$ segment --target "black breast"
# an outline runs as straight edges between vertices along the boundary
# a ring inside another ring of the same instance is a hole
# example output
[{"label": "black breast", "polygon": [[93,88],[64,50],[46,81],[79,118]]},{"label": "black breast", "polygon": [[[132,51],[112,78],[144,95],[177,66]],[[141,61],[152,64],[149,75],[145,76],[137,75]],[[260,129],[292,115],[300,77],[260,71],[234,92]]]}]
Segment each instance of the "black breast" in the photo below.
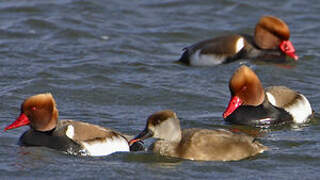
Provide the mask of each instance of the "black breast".
[{"label": "black breast", "polygon": [[284,110],[280,108],[278,108],[268,103],[265,103],[258,106],[241,106],[238,108],[224,120],[228,121],[227,122],[233,123],[231,124],[245,125],[262,128],[276,127],[283,126],[289,124],[291,124],[293,121],[292,117],[289,113]]},{"label": "black breast", "polygon": [[31,129],[27,131],[20,137],[19,144],[23,146],[42,146],[57,150],[66,152],[70,154],[76,155],[80,155],[82,152],[82,146],[79,144],[70,139],[66,136],[62,136],[55,134],[54,130],[43,132]]},{"label": "black breast", "polygon": [[273,49],[261,49],[255,44],[253,36],[245,34],[241,34],[245,39],[248,44],[247,45],[245,49],[245,55],[242,57],[250,59],[254,61],[266,62],[271,63],[286,63],[286,56],[285,54],[281,52],[279,48]]}]

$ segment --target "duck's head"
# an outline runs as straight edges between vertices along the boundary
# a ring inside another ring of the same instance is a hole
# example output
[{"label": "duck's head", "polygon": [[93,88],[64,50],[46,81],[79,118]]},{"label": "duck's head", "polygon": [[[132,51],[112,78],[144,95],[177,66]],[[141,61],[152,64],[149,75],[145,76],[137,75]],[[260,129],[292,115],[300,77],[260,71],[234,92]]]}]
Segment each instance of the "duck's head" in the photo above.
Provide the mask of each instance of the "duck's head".
[{"label": "duck's head", "polygon": [[237,69],[234,73],[229,82],[229,87],[231,94],[231,98],[229,102],[228,106],[223,114],[224,119],[228,116],[240,106],[243,105],[249,105],[256,106],[261,104],[264,100],[265,96],[263,87],[257,75],[248,66],[244,65],[243,65]]},{"label": "duck's head", "polygon": [[45,94],[40,94],[32,96],[28,98],[22,103],[20,116],[10,125],[5,128],[5,130],[14,129],[22,126],[29,125],[33,129],[37,130],[38,131],[47,131],[51,130],[55,128],[58,120],[58,110],[57,110],[55,101],[51,93],[43,93]]},{"label": "duck's head", "polygon": [[145,129],[133,139],[129,142],[129,144],[133,144],[135,142],[143,140],[152,137],[158,139],[162,139],[168,141],[176,141],[180,140],[181,136],[180,123],[178,118],[174,112],[170,110],[167,110],[163,111],[157,112],[149,116]]},{"label": "duck's head", "polygon": [[298,60],[298,56],[295,53],[295,49],[291,42],[292,41],[289,41],[290,36],[290,32],[289,28],[285,22],[278,18],[273,16],[263,16],[256,25],[254,38],[257,46],[262,49],[280,49],[283,53],[292,58],[295,60]]}]

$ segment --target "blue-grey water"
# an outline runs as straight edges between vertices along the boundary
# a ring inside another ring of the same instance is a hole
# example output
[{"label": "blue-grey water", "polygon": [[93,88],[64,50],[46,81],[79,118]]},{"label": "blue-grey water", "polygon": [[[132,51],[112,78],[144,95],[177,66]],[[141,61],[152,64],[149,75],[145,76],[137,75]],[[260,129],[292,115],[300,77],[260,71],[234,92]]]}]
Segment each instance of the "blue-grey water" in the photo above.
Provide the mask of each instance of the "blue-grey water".
[{"label": "blue-grey water", "polygon": [[[319,19],[320,5],[319,1],[283,0],[254,1],[222,0],[187,1],[171,0],[160,1],[150,0],[116,0],[112,1],[92,0],[9,0],[0,2],[0,125],[2,129],[19,115],[21,102],[27,97],[39,93],[50,92],[54,95],[59,109],[60,119],[74,119],[108,127],[127,134],[136,134],[143,129],[146,119],[151,113],[165,109],[171,109],[178,113],[183,128],[199,127],[206,128],[231,127],[222,120],[222,114],[229,100],[228,81],[234,70],[241,64],[246,63],[255,70],[265,87],[272,85],[285,85],[301,92],[309,99],[316,113],[310,124],[297,128],[287,128],[264,133],[260,140],[264,144],[270,147],[270,150],[256,157],[236,162],[199,162],[161,157],[150,153],[118,153],[105,157],[81,157],[69,156],[53,150],[36,147],[30,148],[17,146],[18,138],[28,127],[19,128],[8,132],[0,131],[0,179],[176,179],[319,179],[320,157],[320,127],[319,123],[320,85],[320,52],[319,38],[320,26]],[[291,39],[300,57],[299,61],[285,66],[270,64],[256,64],[246,60],[213,67],[189,67],[174,63],[180,56],[182,48],[200,40],[232,32],[252,33],[255,24],[262,15],[272,15],[280,17],[286,21],[291,29]]]}]

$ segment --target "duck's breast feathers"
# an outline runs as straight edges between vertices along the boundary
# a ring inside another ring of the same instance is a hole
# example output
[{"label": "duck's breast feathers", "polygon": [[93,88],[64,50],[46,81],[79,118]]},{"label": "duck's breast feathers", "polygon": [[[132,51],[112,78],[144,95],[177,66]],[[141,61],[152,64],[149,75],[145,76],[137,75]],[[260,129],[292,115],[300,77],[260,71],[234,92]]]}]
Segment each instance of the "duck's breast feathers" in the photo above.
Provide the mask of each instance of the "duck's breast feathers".
[{"label": "duck's breast feathers", "polygon": [[280,126],[286,125],[292,123],[292,117],[289,113],[284,110],[280,108],[274,107],[273,105],[264,103],[258,106],[241,106],[235,110],[232,114],[228,116],[225,120],[233,124],[244,125],[261,128],[279,127]]},{"label": "duck's breast feathers", "polygon": [[80,155],[83,148],[82,145],[79,144],[72,140],[66,136],[58,134],[56,129],[51,131],[44,132],[38,131],[32,130],[34,129],[30,129],[27,131],[21,136],[19,141],[20,145],[27,146],[42,146],[66,152],[70,154],[76,155]]},{"label": "duck's breast feathers", "polygon": [[80,144],[81,144],[90,156],[103,156],[108,155],[114,152],[121,151],[129,151],[129,147],[127,139],[124,136],[117,132],[112,130],[95,125],[90,124],[82,122],[69,120],[62,120],[61,123],[62,127],[65,127],[65,133],[67,137]]}]

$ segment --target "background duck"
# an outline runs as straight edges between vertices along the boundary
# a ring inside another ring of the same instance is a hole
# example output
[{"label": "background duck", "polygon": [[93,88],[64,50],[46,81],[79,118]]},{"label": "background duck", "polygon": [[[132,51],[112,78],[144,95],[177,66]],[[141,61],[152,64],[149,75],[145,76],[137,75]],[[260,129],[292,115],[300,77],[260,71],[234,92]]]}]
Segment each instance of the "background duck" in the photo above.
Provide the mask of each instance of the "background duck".
[{"label": "background duck", "polygon": [[183,49],[184,51],[179,60],[181,62],[188,65],[201,66],[208,66],[232,62],[236,60],[246,58],[250,59],[265,60],[273,62],[284,62],[287,55],[297,61],[298,57],[295,53],[295,49],[290,40],[290,32],[289,28],[285,22],[278,18],[273,16],[263,16],[256,25],[254,36],[235,34],[218,37],[201,41]]}]

